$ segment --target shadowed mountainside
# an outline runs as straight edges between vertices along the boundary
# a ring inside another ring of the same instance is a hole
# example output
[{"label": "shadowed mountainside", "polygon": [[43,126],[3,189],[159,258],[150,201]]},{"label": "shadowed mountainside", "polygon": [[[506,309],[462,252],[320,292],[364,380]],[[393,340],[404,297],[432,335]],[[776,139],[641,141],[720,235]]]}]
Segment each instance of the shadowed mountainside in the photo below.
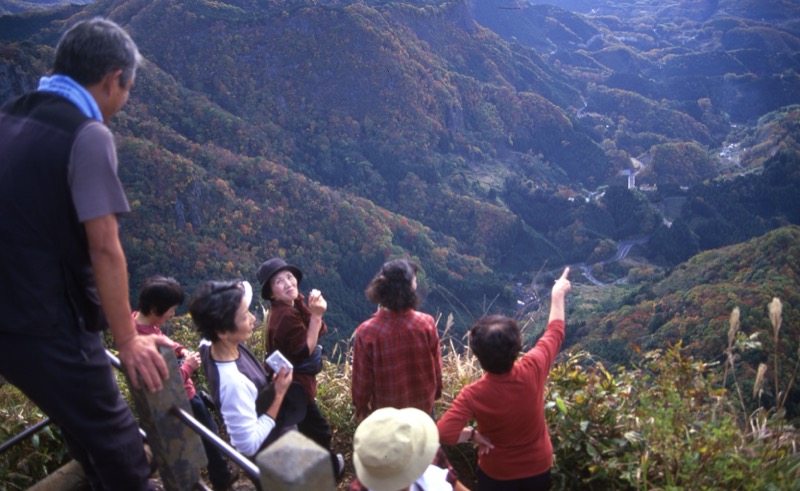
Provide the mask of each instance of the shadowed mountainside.
[{"label": "shadowed mountainside", "polygon": [[[66,24],[98,14],[112,17],[130,30],[146,59],[129,104],[111,125],[119,136],[120,170],[134,210],[123,222],[123,235],[134,285],[153,272],[175,275],[190,291],[201,279],[239,276],[251,279],[259,262],[272,255],[281,254],[307,271],[305,288],[321,288],[331,304],[329,323],[345,337],[371,311],[361,292],[382,261],[394,255],[409,254],[423,264],[427,310],[454,311],[461,330],[488,307],[510,311],[515,303],[510,280],[541,267],[583,259],[609,240],[653,232],[661,217],[647,210],[647,200],[619,192],[584,203],[585,190],[619,182],[618,172],[632,169],[633,156],[655,164],[640,175],[643,183],[695,185],[720,173],[759,167],[770,154],[732,164],[717,160],[716,153],[733,134],[730,123],[753,125],[759,116],[800,100],[796,27],[789,14],[779,22],[766,22],[738,13],[735,1],[696,10],[693,1],[658,10],[648,1],[626,17],[600,2],[592,15],[520,2],[375,2],[107,0],[84,6],[0,17],[0,102],[32,87],[49,66],[53,45]],[[689,156],[688,168],[675,167],[674,155]]]}]

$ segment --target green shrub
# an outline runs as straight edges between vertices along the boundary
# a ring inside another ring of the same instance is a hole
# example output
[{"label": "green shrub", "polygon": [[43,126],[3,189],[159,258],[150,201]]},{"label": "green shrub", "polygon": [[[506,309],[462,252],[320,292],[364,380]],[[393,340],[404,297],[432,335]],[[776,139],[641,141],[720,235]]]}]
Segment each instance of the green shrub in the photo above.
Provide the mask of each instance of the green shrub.
[{"label": "green shrub", "polygon": [[[784,397],[777,406],[746,410],[759,402],[764,386],[785,395],[794,383],[794,376],[785,380],[769,375],[768,366],[776,370],[775,356],[770,354],[752,383],[752,395],[743,392],[736,377],[736,353],[757,346],[738,333],[738,315],[733,312],[725,368],[693,359],[678,345],[641,354],[633,368],[609,371],[588,352],[562,353],[552,369],[545,394],[546,416],[554,448],[553,490],[700,490],[727,489],[800,490],[800,462],[797,451],[800,441],[795,426],[785,418]],[[352,349],[347,340],[334,345],[318,378],[319,390],[317,400],[334,431],[333,448],[347,457],[348,470],[338,489],[345,489],[352,476],[352,438],[356,425],[350,392]],[[50,428],[0,456],[0,491],[23,489],[63,464],[67,458],[56,429]],[[434,408],[437,415],[443,414],[463,387],[477,380],[483,373],[474,357],[450,336],[450,319],[443,335],[443,395]],[[0,438],[5,440],[44,417],[14,387],[4,386],[0,388]],[[473,486],[477,456],[470,443],[444,448],[465,485]],[[176,318],[170,327],[170,337],[195,350],[198,339],[188,316]],[[264,356],[263,322],[247,345],[259,358]],[[772,318],[775,350],[778,344],[780,312]],[[128,391],[121,374],[118,378],[124,394]],[[201,370],[195,380],[199,388],[203,386]],[[797,373],[797,360],[792,368]]]},{"label": "green shrub", "polygon": [[[25,490],[43,477],[56,470],[68,461],[67,451],[63,443],[60,432],[55,425],[50,424],[43,429],[26,439],[22,440],[0,455],[0,491]],[[13,386],[7,384],[0,386],[0,442],[5,442],[31,426],[45,419],[45,415]]]},{"label": "green shrub", "polygon": [[545,399],[547,422],[554,448],[554,466],[552,473],[555,489],[628,489],[626,476],[632,471],[626,455],[642,437],[638,434],[627,429],[628,412],[632,409],[631,393],[636,389],[633,374],[623,371],[616,377],[609,373],[601,363],[594,362],[588,353],[582,352],[567,356],[565,360],[556,364],[552,369]]}]

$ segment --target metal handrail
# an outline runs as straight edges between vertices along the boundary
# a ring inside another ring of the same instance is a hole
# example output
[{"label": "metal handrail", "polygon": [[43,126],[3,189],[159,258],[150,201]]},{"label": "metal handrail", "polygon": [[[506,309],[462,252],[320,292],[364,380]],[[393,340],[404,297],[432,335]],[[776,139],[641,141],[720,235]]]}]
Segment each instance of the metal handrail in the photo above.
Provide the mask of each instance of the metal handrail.
[{"label": "metal handrail", "polygon": [[29,427],[0,445],[0,455],[22,440],[41,430],[52,422],[49,417],[45,417],[43,420]]},{"label": "metal handrail", "polygon": [[[249,476],[255,480],[260,479],[260,471],[256,465],[249,459],[245,457],[217,435],[194,418],[194,416],[181,408],[173,405],[170,409],[170,412],[186,424],[203,438],[209,441],[243,469]],[[106,349],[106,353],[112,364],[117,368],[122,370],[122,366],[118,357]]]},{"label": "metal handrail", "polygon": [[217,435],[195,419],[192,415],[180,407],[172,406],[170,412],[205,439],[209,441],[217,447],[237,464],[252,478],[256,480],[260,479],[260,470],[251,460],[245,457]]},{"label": "metal handrail", "polygon": [[[260,479],[260,470],[251,460],[245,457],[217,435],[194,418],[194,416],[178,406],[173,405],[170,409],[170,413],[174,415],[202,437],[213,444],[238,465],[256,482]],[[47,417],[41,421],[29,427],[0,445],[0,455],[21,441],[41,430],[51,423],[51,418]],[[122,364],[118,357],[106,349],[106,354],[110,362],[115,368],[122,370]],[[139,428],[141,435],[146,439],[146,433],[143,429]]]}]

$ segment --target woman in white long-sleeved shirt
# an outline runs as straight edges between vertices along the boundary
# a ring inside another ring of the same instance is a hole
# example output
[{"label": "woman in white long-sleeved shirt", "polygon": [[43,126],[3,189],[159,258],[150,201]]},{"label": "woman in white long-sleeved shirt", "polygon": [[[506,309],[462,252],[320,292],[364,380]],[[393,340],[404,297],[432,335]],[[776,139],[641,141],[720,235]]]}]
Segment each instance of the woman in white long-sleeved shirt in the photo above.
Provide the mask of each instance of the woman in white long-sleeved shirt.
[{"label": "woman in white long-sleeved shirt", "polygon": [[275,376],[272,393],[274,397],[259,411],[256,403],[260,394],[271,384],[262,365],[243,343],[252,336],[256,318],[249,310],[253,287],[248,282],[236,281],[210,281],[201,284],[190,300],[189,311],[198,331],[204,339],[199,348],[211,395],[220,412],[233,447],[246,456],[252,458],[276,437],[284,427],[281,408],[292,381],[292,372],[283,370]]}]

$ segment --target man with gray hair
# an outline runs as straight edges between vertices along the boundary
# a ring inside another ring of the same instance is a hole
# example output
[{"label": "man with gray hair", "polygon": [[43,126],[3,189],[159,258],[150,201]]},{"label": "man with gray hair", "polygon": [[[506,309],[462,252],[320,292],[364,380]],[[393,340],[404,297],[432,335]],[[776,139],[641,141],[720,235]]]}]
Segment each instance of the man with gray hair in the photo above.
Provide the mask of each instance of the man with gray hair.
[{"label": "man with gray hair", "polygon": [[52,76],[43,76],[37,90],[12,100],[0,109],[0,283],[4,286],[0,299],[0,374],[29,397],[60,427],[72,456],[81,463],[91,487],[96,490],[139,491],[152,489],[149,467],[136,421],[120,393],[99,332],[110,326],[119,355],[134,386],[138,388],[140,377],[148,391],[160,390],[168,369],[156,347],[157,337],[138,335],[131,317],[126,259],[119,240],[117,215],[130,209],[117,174],[117,156],[112,134],[103,123],[115,115],[127,101],[141,57],[134,42],[121,26],[99,17],[74,24],[58,42]]}]

